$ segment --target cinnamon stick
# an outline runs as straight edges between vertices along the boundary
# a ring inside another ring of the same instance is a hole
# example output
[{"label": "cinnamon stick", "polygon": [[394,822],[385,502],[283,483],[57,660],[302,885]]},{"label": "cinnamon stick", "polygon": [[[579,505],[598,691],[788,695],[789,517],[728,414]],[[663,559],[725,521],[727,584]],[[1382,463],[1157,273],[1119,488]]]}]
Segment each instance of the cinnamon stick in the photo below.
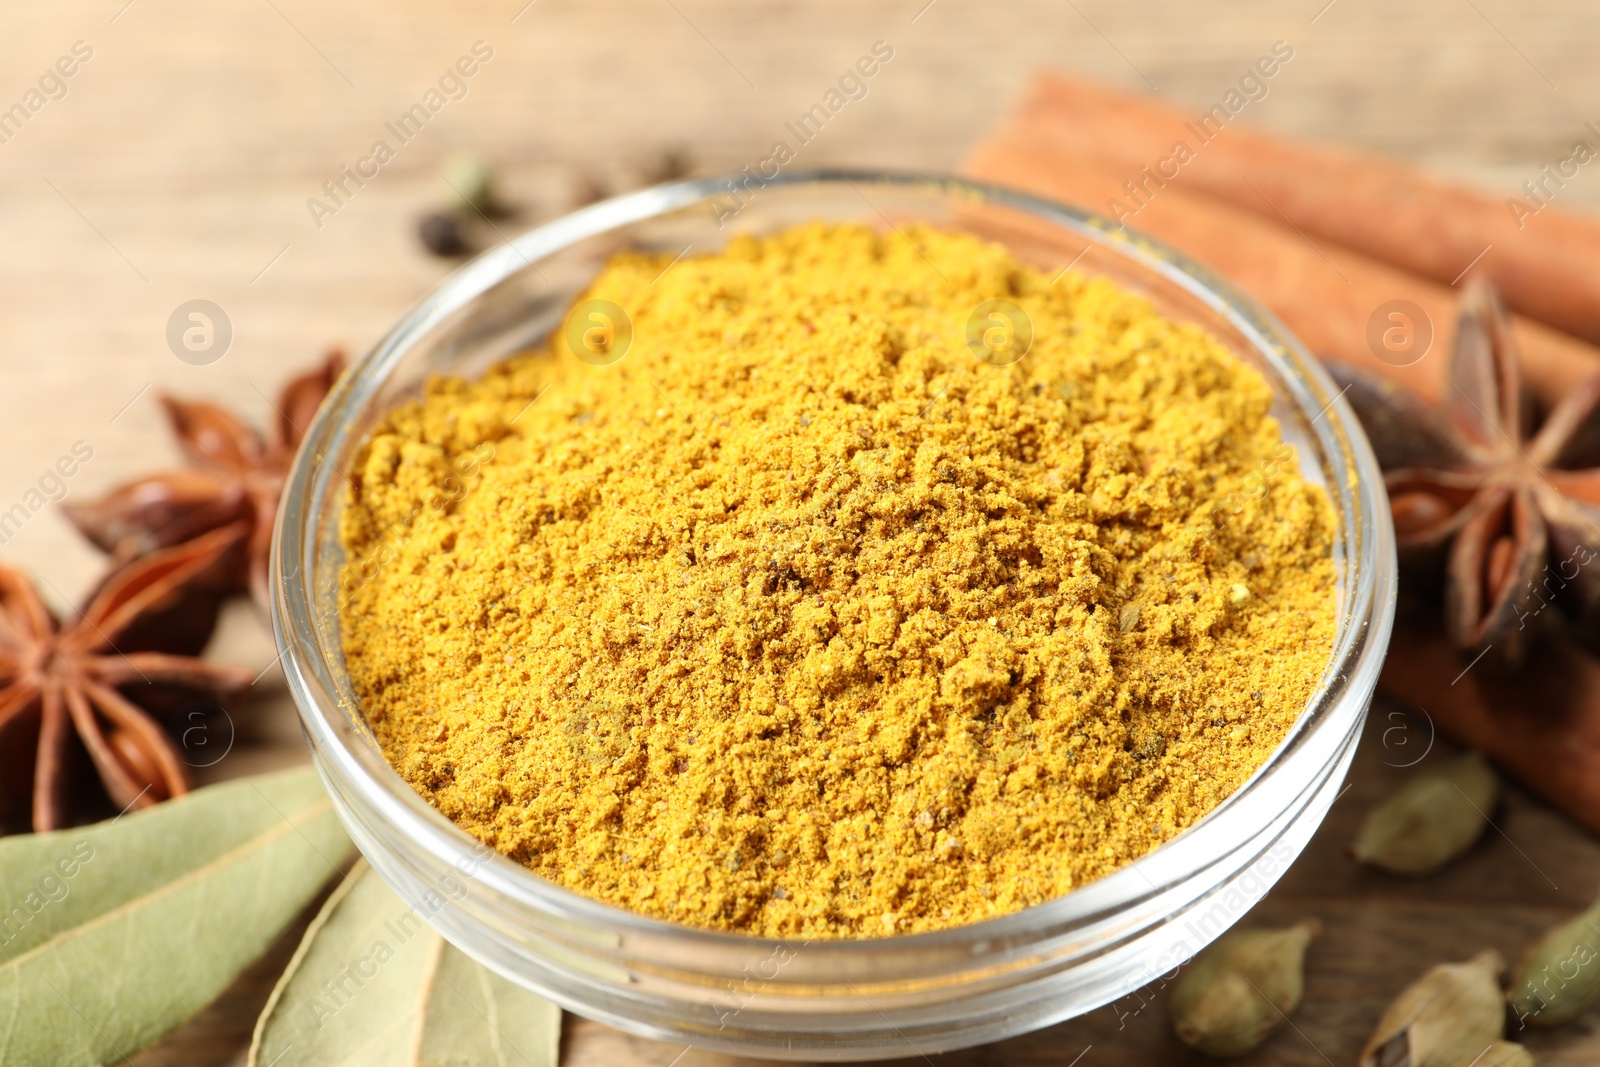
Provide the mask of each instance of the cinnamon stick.
[{"label": "cinnamon stick", "polygon": [[1459,654],[1439,627],[1437,608],[1412,603],[1404,596],[1380,682],[1380,693],[1421,708],[1435,726],[1458,741],[1482,751],[1533,790],[1595,832],[1600,832],[1600,695],[1600,661],[1555,636],[1545,640],[1525,670],[1512,677],[1501,676]]},{"label": "cinnamon stick", "polygon": [[[1273,311],[1313,352],[1382,373],[1436,401],[1444,387],[1449,346],[1453,337],[1458,291],[1326,242],[1317,242],[1282,225],[1172,182],[1150,199],[1131,224],[1215,268]],[[1121,170],[1058,145],[1025,114],[978,147],[965,169],[972,176],[1080,205],[1101,205],[1121,188]],[[1522,347],[1525,378],[1539,398],[1550,404],[1600,368],[1600,349],[1520,316],[1512,327]],[[1380,307],[1396,299],[1410,301],[1424,312],[1435,334],[1430,352],[1416,363],[1400,367],[1368,343],[1369,324]],[[1063,265],[1078,250],[1064,248]]]},{"label": "cinnamon stick", "polygon": [[[1582,338],[1600,343],[1600,221],[1552,205],[1581,163],[1569,157],[1565,168],[1528,171],[1535,188],[1498,196],[1462,187],[1380,157],[1318,147],[1245,127],[1229,116],[1212,113],[1202,126],[1202,109],[1185,109],[1053,72],[1039,77],[1015,121],[1063,153],[1092,154],[1114,162],[1119,173],[1112,195],[1128,196],[1120,184],[1130,179],[1155,189],[1141,168],[1177,174],[1166,185],[1201,192],[1277,222],[1284,218],[1315,240],[1334,242],[1440,283],[1451,284],[1469,265],[1492,278],[1513,310]],[[1600,147],[1600,129],[1573,130],[1573,141],[1587,144],[1590,159]],[[1179,166],[1172,155],[1179,141],[1193,151],[1193,157]],[[1107,196],[1084,206],[1105,213]]]}]

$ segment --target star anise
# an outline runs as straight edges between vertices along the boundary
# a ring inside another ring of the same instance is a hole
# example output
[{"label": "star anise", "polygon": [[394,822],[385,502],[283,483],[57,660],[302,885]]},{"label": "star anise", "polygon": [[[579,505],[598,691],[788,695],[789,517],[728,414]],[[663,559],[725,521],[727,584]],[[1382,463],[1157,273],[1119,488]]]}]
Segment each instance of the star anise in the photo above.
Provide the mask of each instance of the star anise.
[{"label": "star anise", "polygon": [[[239,524],[145,556],[114,572],[71,622],[63,625],[54,618],[24,574],[0,564],[0,749],[11,772],[4,785],[13,794],[31,792],[32,828],[46,832],[69,824],[85,798],[74,778],[88,763],[116,808],[145,807],[188,791],[184,764],[157,719],[165,707],[221,704],[251,684],[249,671],[204,662],[191,654],[208,640],[220,597],[219,571],[235,568],[246,528]],[[209,613],[202,607],[208,588],[214,590]],[[31,748],[31,767],[15,766]]]},{"label": "star anise", "polygon": [[93,501],[65,505],[67,515],[85,537],[120,564],[237,522],[248,524],[247,551],[233,579],[234,589],[250,592],[264,612],[270,608],[267,582],[271,535],[284,478],[313,416],[343,369],[343,354],[335,349],[318,368],[291,380],[279,395],[275,433],[266,437],[218,405],[161,396],[161,404],[190,468],[164,472],[130,482]]},{"label": "star anise", "polygon": [[1507,668],[1521,666],[1538,626],[1565,615],[1578,638],[1600,645],[1600,419],[1600,374],[1566,396],[1534,430],[1533,408],[1521,382],[1518,350],[1503,303],[1490,285],[1471,284],[1463,296],[1442,411],[1402,387],[1347,366],[1329,365],[1368,433],[1385,475],[1401,560],[1411,574],[1443,581],[1446,631],[1457,648],[1473,656],[1488,651]]}]

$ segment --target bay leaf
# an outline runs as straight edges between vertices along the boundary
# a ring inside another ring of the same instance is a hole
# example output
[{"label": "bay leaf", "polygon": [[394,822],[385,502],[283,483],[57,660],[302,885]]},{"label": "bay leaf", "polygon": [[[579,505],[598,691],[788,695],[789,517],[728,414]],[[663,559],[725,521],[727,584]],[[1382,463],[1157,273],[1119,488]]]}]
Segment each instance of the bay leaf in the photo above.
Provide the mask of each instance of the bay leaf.
[{"label": "bay leaf", "polygon": [[163,1036],[216,997],[251,963],[334,875],[351,848],[315,772],[308,768],[214,785],[139,812],[87,827],[0,839],[0,1064],[115,1064]]},{"label": "bay leaf", "polygon": [[437,895],[410,905],[396,894],[363,862],[334,892],[312,924],[258,1020],[248,1062],[251,1067],[398,1067],[556,1067],[561,1023],[559,1007],[495,974],[446,942],[425,920],[444,902]]}]

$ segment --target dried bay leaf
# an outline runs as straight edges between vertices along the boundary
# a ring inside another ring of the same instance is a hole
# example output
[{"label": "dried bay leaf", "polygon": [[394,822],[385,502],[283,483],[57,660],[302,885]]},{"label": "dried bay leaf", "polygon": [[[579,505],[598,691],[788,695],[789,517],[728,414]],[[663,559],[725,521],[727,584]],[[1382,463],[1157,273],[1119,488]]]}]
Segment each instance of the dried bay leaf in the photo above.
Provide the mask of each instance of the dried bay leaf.
[{"label": "dried bay leaf", "polygon": [[309,768],[216,785],[103,824],[0,841],[0,1063],[111,1064],[156,1041],[215,998],[266,948],[337,871],[351,848],[314,771]]},{"label": "dried bay leaf", "polygon": [[562,1013],[556,1005],[507,981],[448,944],[426,921],[429,908],[439,906],[437,898],[412,906],[401,899],[363,862],[335,891],[312,924],[258,1020],[248,1062],[253,1067],[311,1067],[336,1064],[346,1067],[477,1067],[556,1067]]}]

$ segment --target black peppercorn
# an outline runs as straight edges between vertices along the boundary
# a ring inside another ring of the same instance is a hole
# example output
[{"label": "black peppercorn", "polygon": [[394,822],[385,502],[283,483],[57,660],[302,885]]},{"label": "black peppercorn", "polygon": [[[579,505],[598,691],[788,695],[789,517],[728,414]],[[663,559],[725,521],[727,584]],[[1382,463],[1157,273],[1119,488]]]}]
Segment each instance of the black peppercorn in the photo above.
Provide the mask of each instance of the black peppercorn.
[{"label": "black peppercorn", "polygon": [[423,215],[418,223],[418,237],[426,249],[435,256],[446,257],[460,256],[469,251],[469,245],[463,233],[460,217],[451,211],[436,211]]}]

